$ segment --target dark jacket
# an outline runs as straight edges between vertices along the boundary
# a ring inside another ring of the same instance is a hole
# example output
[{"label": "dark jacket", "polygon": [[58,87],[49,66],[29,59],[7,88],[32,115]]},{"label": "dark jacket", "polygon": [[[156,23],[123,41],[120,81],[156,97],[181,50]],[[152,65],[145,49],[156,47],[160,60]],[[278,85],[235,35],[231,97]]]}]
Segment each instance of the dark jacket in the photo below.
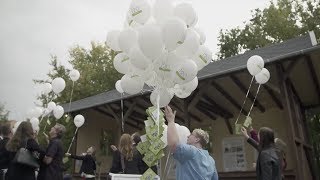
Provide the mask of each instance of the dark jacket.
[{"label": "dark jacket", "polygon": [[79,156],[75,155],[71,155],[70,157],[74,159],[81,160],[82,160],[82,164],[80,170],[79,174],[80,173],[83,173],[92,175],[96,174],[93,172],[96,170],[96,166],[95,159],[90,155]]},{"label": "dark jacket", "polygon": [[[141,154],[134,148],[133,151],[133,159],[130,161],[126,160],[126,158],[124,158],[124,166],[125,166],[124,170],[124,174],[143,174],[145,170]],[[112,166],[109,172],[112,173],[122,173],[121,156],[121,154],[119,150],[118,150],[113,153],[113,157]]]},{"label": "dark jacket", "polygon": [[247,140],[250,145],[251,145],[259,151],[258,160],[257,158],[256,167],[257,180],[281,180],[281,164],[279,158],[277,154],[277,149],[272,146],[264,148],[260,150],[257,142],[251,138]]},{"label": "dark jacket", "polygon": [[55,139],[51,139],[46,151],[45,156],[51,157],[53,159],[51,163],[47,165],[48,164],[42,163],[40,165],[40,170],[38,175],[37,180],[62,180],[63,178],[63,163],[62,161],[64,154],[62,142],[59,138],[53,138]]},{"label": "dark jacket", "polygon": [[4,137],[4,138],[0,140],[0,158],[1,156],[0,161],[0,169],[7,169],[9,165],[10,161],[9,157],[6,154],[7,150],[6,152],[6,144],[8,143],[9,139],[9,138]]},{"label": "dark jacket", "polygon": [[[6,154],[9,157],[10,161],[10,162],[6,176],[6,179],[9,180],[35,180],[35,168],[20,164],[19,164],[12,162],[16,154],[16,152],[7,151]],[[30,151],[33,152],[44,153],[44,152],[39,146],[37,142],[33,139],[28,139],[27,142],[26,146],[25,145],[21,145],[21,147],[25,147]]]}]

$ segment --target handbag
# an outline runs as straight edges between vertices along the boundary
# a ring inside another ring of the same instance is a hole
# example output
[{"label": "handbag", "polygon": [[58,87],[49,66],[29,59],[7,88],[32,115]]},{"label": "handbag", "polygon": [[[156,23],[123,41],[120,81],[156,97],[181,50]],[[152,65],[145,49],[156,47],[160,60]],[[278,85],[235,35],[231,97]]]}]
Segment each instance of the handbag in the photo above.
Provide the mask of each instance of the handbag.
[{"label": "handbag", "polygon": [[29,151],[26,147],[27,146],[27,142],[26,141],[26,146],[21,148],[17,151],[15,156],[13,160],[14,163],[21,164],[31,167],[35,168],[39,168],[40,166],[37,160],[33,154],[33,153]]}]

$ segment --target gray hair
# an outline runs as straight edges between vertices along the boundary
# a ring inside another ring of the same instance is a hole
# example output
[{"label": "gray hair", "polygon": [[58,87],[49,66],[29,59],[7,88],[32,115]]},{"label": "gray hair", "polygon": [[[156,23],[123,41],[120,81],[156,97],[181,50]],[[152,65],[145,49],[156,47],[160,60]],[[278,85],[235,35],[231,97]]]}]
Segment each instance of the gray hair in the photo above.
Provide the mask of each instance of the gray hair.
[{"label": "gray hair", "polygon": [[200,137],[200,143],[203,147],[207,144],[209,143],[209,134],[205,131],[201,129],[194,129],[193,131],[196,135],[199,139]]},{"label": "gray hair", "polygon": [[63,135],[66,131],[66,129],[64,125],[58,123],[57,122],[55,126],[57,131],[57,136],[58,138],[62,138]]}]

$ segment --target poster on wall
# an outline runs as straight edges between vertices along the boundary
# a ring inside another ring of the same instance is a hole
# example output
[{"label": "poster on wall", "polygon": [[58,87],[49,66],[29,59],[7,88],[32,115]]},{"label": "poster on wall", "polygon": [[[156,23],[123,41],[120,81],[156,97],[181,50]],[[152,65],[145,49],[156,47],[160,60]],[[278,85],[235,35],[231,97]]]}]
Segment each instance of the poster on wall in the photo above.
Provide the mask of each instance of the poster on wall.
[{"label": "poster on wall", "polygon": [[247,169],[247,164],[245,155],[244,142],[244,138],[242,137],[227,137],[229,138],[224,138],[222,142],[223,162],[224,171],[226,172],[235,171],[246,171]]}]

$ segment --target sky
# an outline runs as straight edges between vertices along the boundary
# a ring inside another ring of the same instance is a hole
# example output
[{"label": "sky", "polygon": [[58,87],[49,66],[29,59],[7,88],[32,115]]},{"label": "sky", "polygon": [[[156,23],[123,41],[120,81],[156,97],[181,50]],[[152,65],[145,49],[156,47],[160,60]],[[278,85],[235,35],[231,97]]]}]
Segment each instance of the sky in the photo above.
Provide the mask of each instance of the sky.
[{"label": "sky", "polygon": [[[34,85],[32,79],[45,79],[50,69],[49,63],[51,55],[56,55],[60,63],[70,68],[72,67],[67,63],[69,57],[68,50],[76,45],[85,47],[89,47],[91,41],[104,42],[108,31],[123,28],[126,13],[132,0],[30,0],[26,1],[16,0],[0,0],[0,103],[4,104],[6,109],[10,111],[9,119],[19,120],[25,120],[27,111],[35,106],[36,96],[41,92],[41,88]],[[187,1],[179,0],[175,2],[188,2],[192,4],[198,15],[198,22],[197,26],[203,30],[206,36],[206,45],[216,54],[218,50],[217,43],[217,39],[220,29],[229,29],[238,26],[242,27],[244,22],[249,20],[252,14],[251,10],[258,8],[264,8],[269,4],[269,0],[185,0]]]}]

